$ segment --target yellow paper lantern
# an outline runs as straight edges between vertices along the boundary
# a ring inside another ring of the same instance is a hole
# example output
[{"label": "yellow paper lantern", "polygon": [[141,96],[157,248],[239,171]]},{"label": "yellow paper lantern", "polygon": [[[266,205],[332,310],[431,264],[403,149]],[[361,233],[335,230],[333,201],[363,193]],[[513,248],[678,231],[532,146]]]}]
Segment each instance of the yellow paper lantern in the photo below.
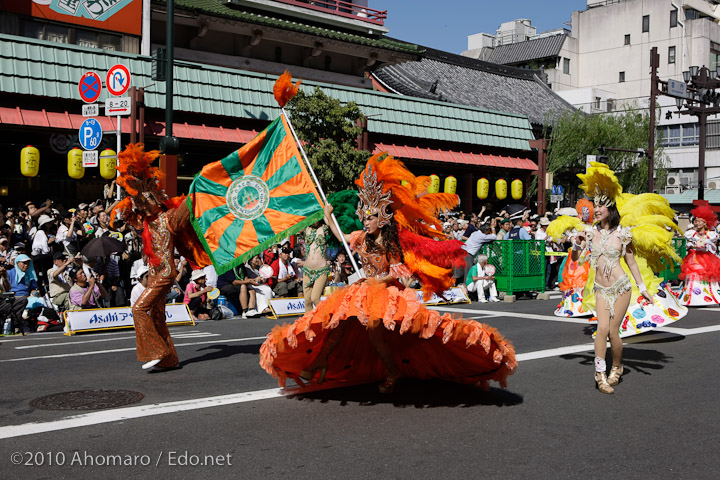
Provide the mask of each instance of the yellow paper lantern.
[{"label": "yellow paper lantern", "polygon": [[519,200],[522,198],[523,192],[523,184],[521,180],[520,179],[516,179],[511,182],[511,195],[514,200]]},{"label": "yellow paper lantern", "polygon": [[76,179],[81,179],[84,175],[85,169],[83,165],[83,151],[79,148],[75,147],[68,152],[67,157],[67,164],[68,174],[71,178]]},{"label": "yellow paper lantern", "polygon": [[453,176],[449,176],[445,179],[444,186],[444,193],[452,194],[456,194],[457,181],[455,177]]},{"label": "yellow paper lantern", "polygon": [[482,200],[488,198],[489,194],[489,181],[483,177],[477,181],[477,197]]},{"label": "yellow paper lantern", "polygon": [[507,196],[507,181],[503,179],[498,179],[495,183],[495,190],[496,196],[498,200],[504,200]]},{"label": "yellow paper lantern", "polygon": [[112,179],[116,177],[117,172],[116,168],[117,162],[117,154],[114,150],[106,149],[101,152],[99,160],[100,174],[105,179]]},{"label": "yellow paper lantern", "polygon": [[40,157],[38,149],[30,145],[28,145],[21,150],[21,174],[27,177],[34,177],[38,174],[39,168],[39,161]]},{"label": "yellow paper lantern", "polygon": [[440,184],[440,180],[438,176],[434,174],[430,176],[431,182],[429,186],[428,187],[428,193],[437,193],[439,192]]}]

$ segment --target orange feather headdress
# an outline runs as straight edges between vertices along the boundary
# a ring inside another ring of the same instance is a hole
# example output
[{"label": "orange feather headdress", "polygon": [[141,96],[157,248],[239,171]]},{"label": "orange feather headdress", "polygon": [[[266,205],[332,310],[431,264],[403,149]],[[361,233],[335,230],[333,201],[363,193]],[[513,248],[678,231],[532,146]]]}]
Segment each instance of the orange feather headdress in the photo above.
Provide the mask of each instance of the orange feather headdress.
[{"label": "orange feather headdress", "polygon": [[119,175],[117,179],[117,184],[125,189],[129,196],[124,198],[121,202],[114,207],[111,213],[111,222],[113,222],[117,212],[121,213],[126,222],[138,227],[142,225],[142,218],[136,207],[138,202],[153,202],[159,206],[166,201],[167,197],[161,186],[164,174],[159,168],[150,166],[161,153],[156,150],[146,152],[142,143],[128,145],[118,156],[118,167]]},{"label": "orange feather headdress", "polygon": [[430,177],[417,177],[406,168],[403,163],[390,156],[380,159],[385,153],[375,155],[369,159],[361,177],[355,182],[361,190],[359,196],[362,202],[357,214],[362,218],[367,207],[387,208],[388,218],[391,214],[398,225],[400,245],[403,252],[404,263],[421,282],[425,298],[429,298],[433,292],[439,295],[453,286],[452,269],[464,267],[465,251],[461,248],[463,243],[457,240],[448,240],[441,223],[437,217],[440,212],[450,210],[459,205],[458,195],[442,193],[428,194],[427,190],[430,183]]}]

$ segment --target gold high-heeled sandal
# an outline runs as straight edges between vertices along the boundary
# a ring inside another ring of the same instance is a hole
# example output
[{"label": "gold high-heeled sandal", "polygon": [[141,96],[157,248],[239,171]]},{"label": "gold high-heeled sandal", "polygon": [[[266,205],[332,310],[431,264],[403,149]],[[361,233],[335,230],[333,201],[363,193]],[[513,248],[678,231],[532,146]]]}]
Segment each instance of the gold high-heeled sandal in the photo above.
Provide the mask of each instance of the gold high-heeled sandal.
[{"label": "gold high-heeled sandal", "polygon": [[622,365],[618,367],[613,366],[611,369],[607,379],[609,385],[614,387],[619,384],[620,378],[624,372]]},{"label": "gold high-heeled sandal", "polygon": [[607,375],[605,372],[595,372],[595,379],[597,388],[601,393],[608,394],[613,394],[614,390],[608,382]]}]

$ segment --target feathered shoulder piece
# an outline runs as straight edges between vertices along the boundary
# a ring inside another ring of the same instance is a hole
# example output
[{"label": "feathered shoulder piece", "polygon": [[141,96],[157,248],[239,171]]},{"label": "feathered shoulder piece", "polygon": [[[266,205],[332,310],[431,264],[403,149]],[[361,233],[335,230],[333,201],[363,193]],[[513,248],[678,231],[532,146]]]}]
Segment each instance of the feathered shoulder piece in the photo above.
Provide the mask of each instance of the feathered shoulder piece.
[{"label": "feathered shoulder piece", "polygon": [[438,217],[439,212],[453,209],[458,203],[457,195],[444,193],[428,194],[427,190],[430,183],[430,177],[417,177],[406,168],[403,163],[388,155],[381,160],[384,153],[373,156],[369,159],[361,177],[354,182],[360,187],[358,216],[362,219],[366,212],[373,214],[378,209],[394,218],[398,225],[400,244],[406,266],[422,282],[425,299],[433,293],[439,294],[453,286],[452,269],[464,266],[465,253],[462,249],[462,242],[455,240],[447,240]]},{"label": "feathered shoulder piece", "polygon": [[580,188],[590,197],[594,199],[595,204],[609,206],[616,204],[619,199],[618,197],[622,194],[622,189],[614,172],[606,164],[592,161],[585,174],[577,174],[582,182]]},{"label": "feathered shoulder piece", "polygon": [[717,215],[712,210],[712,209],[705,205],[701,205],[690,211],[692,216],[703,219],[706,223],[708,228],[715,228],[718,223]]},{"label": "feathered shoulder piece", "polygon": [[301,82],[299,79],[293,86],[291,74],[286,69],[283,74],[276,80],[273,90],[275,98],[281,108],[284,107],[297,93]]},{"label": "feathered shoulder piece", "polygon": [[578,232],[583,231],[585,225],[581,219],[571,216],[563,215],[552,221],[550,223],[547,228],[547,236],[555,240],[559,241],[566,233],[575,231]]},{"label": "feathered shoulder piece", "polygon": [[673,233],[681,231],[674,221],[675,212],[664,197],[651,193],[637,195],[623,194],[623,203],[619,210],[621,217],[620,226],[632,229],[632,244],[637,255],[646,259],[649,266],[656,272],[664,269],[666,264],[673,265],[673,262],[681,263],[681,259],[674,250],[672,243]]}]

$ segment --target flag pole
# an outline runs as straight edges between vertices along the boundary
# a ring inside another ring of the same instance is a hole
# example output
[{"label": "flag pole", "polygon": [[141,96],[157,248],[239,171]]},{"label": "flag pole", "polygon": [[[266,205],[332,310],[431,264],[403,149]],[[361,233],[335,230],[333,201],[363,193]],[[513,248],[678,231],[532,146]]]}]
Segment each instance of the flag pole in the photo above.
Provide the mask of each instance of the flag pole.
[{"label": "flag pole", "polygon": [[[282,106],[282,113],[286,120],[296,143],[300,151],[308,169],[311,174],[323,201],[326,205],[328,203],[327,199],[312,167],[308,159],[303,147],[285,110]],[[364,272],[360,270],[353,256],[349,246],[346,241],[335,216],[331,212],[331,219],[338,232],[340,233],[340,239],[347,253],[347,255],[355,271],[362,278],[366,278]]]}]

